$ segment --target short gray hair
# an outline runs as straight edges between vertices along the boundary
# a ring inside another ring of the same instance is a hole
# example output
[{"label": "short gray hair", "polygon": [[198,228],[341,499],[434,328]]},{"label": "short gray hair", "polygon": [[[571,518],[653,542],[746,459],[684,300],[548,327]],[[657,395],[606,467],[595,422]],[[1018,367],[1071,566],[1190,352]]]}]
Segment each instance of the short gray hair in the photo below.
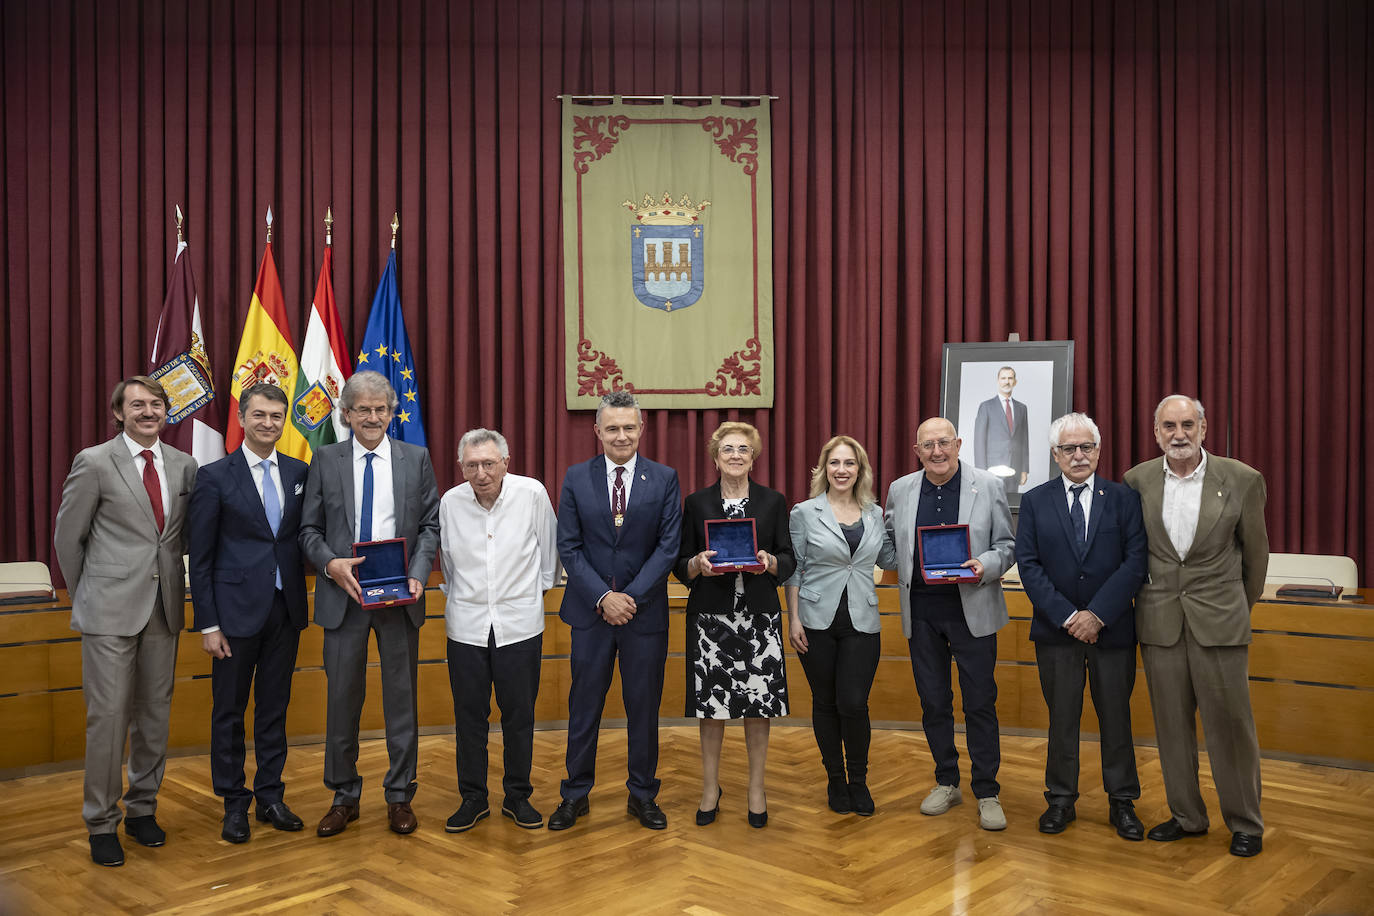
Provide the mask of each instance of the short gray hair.
[{"label": "short gray hair", "polygon": [[603,411],[607,408],[632,408],[636,410],[638,420],[642,423],[642,411],[632,391],[622,389],[612,391],[602,396],[601,400],[596,410],[596,423],[599,427]]},{"label": "short gray hair", "polygon": [[1166,404],[1175,400],[1182,400],[1190,402],[1195,409],[1200,420],[1205,420],[1205,411],[1202,403],[1198,400],[1189,396],[1180,394],[1172,394],[1163,398],[1156,407],[1154,414],[1154,424],[1159,424],[1160,415]]},{"label": "short gray hair", "polygon": [[345,383],[340,398],[340,407],[344,410],[351,410],[359,397],[369,395],[384,396],[390,411],[394,412],[398,404],[398,398],[394,388],[385,376],[378,372],[370,370],[363,370],[353,374]]},{"label": "short gray hair", "polygon": [[464,433],[460,440],[458,447],[458,461],[462,462],[467,449],[479,446],[485,443],[495,443],[502,459],[509,459],[509,449],[507,441],[503,435],[496,431],[484,428],[475,428]]},{"label": "short gray hair", "polygon": [[1081,427],[1088,430],[1092,437],[1092,444],[1101,445],[1100,431],[1092,418],[1085,414],[1077,412],[1071,412],[1055,419],[1051,424],[1049,431],[1049,441],[1052,448],[1060,446],[1060,438],[1066,429]]}]

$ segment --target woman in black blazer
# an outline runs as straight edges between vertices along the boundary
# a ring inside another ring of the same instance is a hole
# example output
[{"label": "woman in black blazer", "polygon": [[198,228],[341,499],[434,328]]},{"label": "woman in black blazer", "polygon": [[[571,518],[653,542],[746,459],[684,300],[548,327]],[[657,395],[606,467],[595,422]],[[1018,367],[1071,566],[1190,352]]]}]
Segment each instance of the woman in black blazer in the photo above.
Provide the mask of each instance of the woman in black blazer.
[{"label": "woman in black blazer", "polygon": [[[680,556],[674,573],[688,588],[686,651],[686,716],[698,718],[703,768],[701,801],[696,820],[702,827],[714,821],[720,802],[719,763],[725,720],[742,718],[749,761],[748,820],[752,826],[763,827],[767,820],[764,780],[770,718],[788,714],[787,693],[778,586],[792,575],[795,565],[790,539],[786,498],[779,492],[750,481],[749,473],[761,450],[761,437],[752,425],[732,421],[721,424],[708,442],[708,452],[720,473],[719,482],[689,495],[685,501]],[[735,572],[712,568],[711,559],[717,552],[706,549],[705,521],[726,518],[754,518],[759,571]]]}]

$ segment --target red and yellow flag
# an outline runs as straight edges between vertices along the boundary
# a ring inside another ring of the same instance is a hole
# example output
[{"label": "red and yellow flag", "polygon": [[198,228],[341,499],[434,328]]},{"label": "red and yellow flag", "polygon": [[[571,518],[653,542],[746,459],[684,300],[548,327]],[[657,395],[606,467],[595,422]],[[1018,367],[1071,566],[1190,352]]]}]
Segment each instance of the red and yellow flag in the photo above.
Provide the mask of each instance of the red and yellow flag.
[{"label": "red and yellow flag", "polygon": [[[267,382],[281,387],[289,402],[295,398],[299,369],[284,305],[284,298],[269,241],[266,245],[251,300],[230,383],[230,411],[226,434],[226,448],[231,451],[243,443],[243,432],[238,416],[239,397],[244,390],[260,382]],[[311,455],[310,446],[289,418],[277,446],[278,452],[309,462]]]}]

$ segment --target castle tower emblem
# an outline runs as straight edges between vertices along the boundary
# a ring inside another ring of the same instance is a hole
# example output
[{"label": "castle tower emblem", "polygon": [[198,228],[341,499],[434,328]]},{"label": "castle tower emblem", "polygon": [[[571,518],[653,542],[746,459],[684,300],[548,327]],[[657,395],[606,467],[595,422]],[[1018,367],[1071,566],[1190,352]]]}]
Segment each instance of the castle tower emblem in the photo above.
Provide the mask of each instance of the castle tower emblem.
[{"label": "castle tower emblem", "polygon": [[633,214],[630,228],[632,285],[637,299],[648,306],[670,312],[692,305],[702,296],[705,280],[703,211],[711,204],[706,199],[695,205],[686,193],[675,202],[666,190],[658,201],[646,193],[638,207],[628,199],[621,204]]}]

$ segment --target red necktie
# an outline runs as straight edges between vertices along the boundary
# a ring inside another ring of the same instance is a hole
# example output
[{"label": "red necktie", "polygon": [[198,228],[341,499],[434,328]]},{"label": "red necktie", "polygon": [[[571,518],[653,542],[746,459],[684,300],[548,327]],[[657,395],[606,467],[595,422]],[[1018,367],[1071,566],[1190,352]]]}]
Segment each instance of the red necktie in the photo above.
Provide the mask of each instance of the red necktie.
[{"label": "red necktie", "polygon": [[150,499],[153,512],[159,531],[164,530],[164,510],[162,502],[160,480],[154,464],[154,454],[149,448],[140,452],[145,462],[142,473],[143,483]]},{"label": "red necktie", "polygon": [[1007,423],[1009,434],[1014,433],[1012,412],[1009,399],[1005,399],[1004,402]]},{"label": "red necktie", "polygon": [[617,526],[622,522],[625,509],[625,490],[623,481],[624,467],[619,465],[615,470],[615,479],[613,483],[612,508]]}]

